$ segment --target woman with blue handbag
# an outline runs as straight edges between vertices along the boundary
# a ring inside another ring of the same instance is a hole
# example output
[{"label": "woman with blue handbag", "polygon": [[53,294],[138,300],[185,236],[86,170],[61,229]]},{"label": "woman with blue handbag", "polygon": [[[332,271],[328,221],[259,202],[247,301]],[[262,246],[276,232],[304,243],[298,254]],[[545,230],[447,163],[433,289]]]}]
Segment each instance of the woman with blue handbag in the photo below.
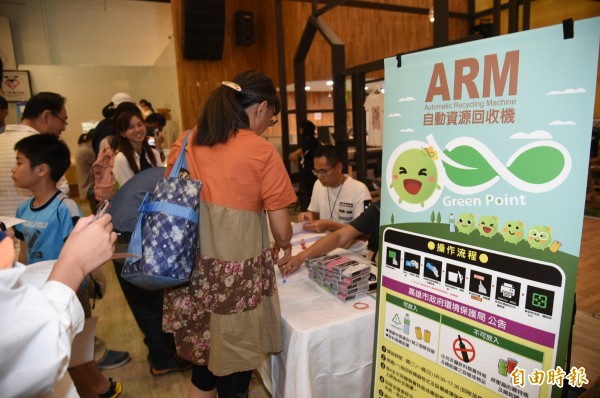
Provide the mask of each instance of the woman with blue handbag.
[{"label": "woman with blue handbag", "polygon": [[[157,172],[162,172],[159,152],[148,144],[146,137],[147,132],[141,111],[132,102],[127,105],[121,104],[117,109],[118,113],[115,117],[115,139],[118,152],[115,157],[113,171],[118,187],[124,190],[121,195],[117,194],[113,197],[112,202],[117,209],[125,207],[124,199],[133,202],[133,197],[142,186],[149,185],[142,180],[133,181],[142,171],[158,168]],[[144,335],[144,342],[148,349],[148,359],[150,363],[150,373],[154,376],[162,376],[170,373],[188,370],[192,366],[189,362],[177,357],[175,346],[172,334],[163,332],[162,327],[162,308],[163,290],[150,291],[139,287],[129,282],[122,277],[124,259],[114,259],[113,262],[118,280],[128,304],[137,323]],[[128,244],[131,236],[132,229],[121,229],[117,244]],[[114,218],[117,225],[124,225],[123,213]],[[155,181],[150,177],[150,185],[154,185]],[[151,176],[149,172],[144,176]],[[131,180],[133,184],[126,184]]]},{"label": "woman with blue handbag", "polygon": [[[292,230],[287,207],[296,202],[296,195],[282,160],[274,145],[259,136],[268,128],[277,123],[280,102],[272,79],[259,72],[247,71],[230,81],[224,81],[208,98],[196,130],[191,133],[185,153],[190,178],[203,181],[200,197],[199,246],[196,262],[188,284],[165,291],[164,320],[165,330],[174,333],[178,354],[193,363],[192,380],[189,397],[237,397],[247,393],[253,369],[259,366],[263,354],[281,351],[280,309],[275,276],[275,266],[290,259]],[[184,139],[182,135],[173,146],[167,163],[167,173],[173,167]],[[269,222],[275,243],[271,246],[267,223]],[[283,250],[282,258],[278,259],[279,250]]]}]

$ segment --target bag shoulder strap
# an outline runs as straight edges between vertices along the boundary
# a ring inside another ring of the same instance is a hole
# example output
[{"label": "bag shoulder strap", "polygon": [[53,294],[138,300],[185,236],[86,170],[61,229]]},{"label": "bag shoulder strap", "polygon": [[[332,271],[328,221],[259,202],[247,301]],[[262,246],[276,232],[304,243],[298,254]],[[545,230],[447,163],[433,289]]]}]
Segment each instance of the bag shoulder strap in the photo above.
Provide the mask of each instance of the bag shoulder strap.
[{"label": "bag shoulder strap", "polygon": [[179,153],[176,161],[169,175],[171,177],[177,177],[181,168],[187,169],[187,165],[185,153],[189,137],[193,131],[192,129],[187,131],[184,139]]}]

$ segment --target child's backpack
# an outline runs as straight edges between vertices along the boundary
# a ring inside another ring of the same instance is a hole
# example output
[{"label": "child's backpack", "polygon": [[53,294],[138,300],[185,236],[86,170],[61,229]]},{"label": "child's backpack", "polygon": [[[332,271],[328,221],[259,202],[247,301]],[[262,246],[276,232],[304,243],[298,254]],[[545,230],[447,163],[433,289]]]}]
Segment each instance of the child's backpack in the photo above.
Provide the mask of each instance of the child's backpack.
[{"label": "child's backpack", "polygon": [[110,199],[116,193],[116,181],[113,174],[113,166],[116,153],[111,147],[105,147],[100,151],[96,160],[92,166],[92,170],[94,177],[94,190],[95,198],[99,201]]}]

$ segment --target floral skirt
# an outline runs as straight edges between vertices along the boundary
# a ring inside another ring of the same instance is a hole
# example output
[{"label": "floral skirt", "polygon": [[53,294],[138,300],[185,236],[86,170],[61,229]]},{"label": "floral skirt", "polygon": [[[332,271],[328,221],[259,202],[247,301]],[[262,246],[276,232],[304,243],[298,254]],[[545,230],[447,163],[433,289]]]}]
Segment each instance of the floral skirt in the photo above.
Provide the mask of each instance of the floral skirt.
[{"label": "floral skirt", "polygon": [[163,329],[174,334],[178,353],[181,357],[199,365],[207,365],[215,375],[222,376],[241,371],[251,370],[258,367],[264,353],[281,351],[281,331],[279,302],[274,268],[275,262],[271,248],[265,248],[259,256],[241,261],[226,261],[198,256],[189,284],[167,290],[164,297]]}]

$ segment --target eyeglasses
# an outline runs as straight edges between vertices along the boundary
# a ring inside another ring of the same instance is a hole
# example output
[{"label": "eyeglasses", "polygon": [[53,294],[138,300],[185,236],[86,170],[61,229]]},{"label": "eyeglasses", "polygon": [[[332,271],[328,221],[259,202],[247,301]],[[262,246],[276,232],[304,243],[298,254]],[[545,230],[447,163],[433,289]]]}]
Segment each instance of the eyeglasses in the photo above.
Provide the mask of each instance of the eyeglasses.
[{"label": "eyeglasses", "polygon": [[268,125],[268,127],[270,127],[274,126],[278,123],[278,119],[274,117],[270,120],[270,121]]},{"label": "eyeglasses", "polygon": [[319,170],[313,169],[312,172],[315,176],[320,177],[325,177],[330,170],[334,168],[335,167],[329,167],[331,168],[324,170],[326,169],[321,169]]},{"label": "eyeglasses", "polygon": [[68,121],[67,120],[62,118],[62,117],[55,113],[52,113],[54,117],[55,116],[57,118],[66,126],[68,125]]}]

